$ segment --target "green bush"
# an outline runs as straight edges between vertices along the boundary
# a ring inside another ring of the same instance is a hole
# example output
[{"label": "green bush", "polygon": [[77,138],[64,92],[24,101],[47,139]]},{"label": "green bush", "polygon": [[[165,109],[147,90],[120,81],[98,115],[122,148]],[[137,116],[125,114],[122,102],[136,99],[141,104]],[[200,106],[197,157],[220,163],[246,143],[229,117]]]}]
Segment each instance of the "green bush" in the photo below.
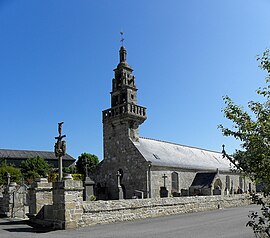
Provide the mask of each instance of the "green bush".
[{"label": "green bush", "polygon": [[91,195],[90,197],[90,201],[96,201],[97,199],[95,195]]},{"label": "green bush", "polygon": [[84,175],[82,174],[72,174],[71,173],[73,180],[78,180],[83,181],[84,179]]},{"label": "green bush", "polygon": [[50,165],[42,158],[38,156],[36,157],[27,159],[21,163],[21,169],[22,173],[26,180],[30,183],[36,179],[34,178],[44,177],[48,176],[49,173],[51,169]]},{"label": "green bush", "polygon": [[99,162],[99,160],[97,156],[93,154],[86,153],[82,153],[78,158],[78,159],[76,163],[77,172],[83,174],[87,173],[86,172],[86,166],[87,168],[89,173],[94,172]]},{"label": "green bush", "polygon": [[10,165],[2,164],[0,168],[0,184],[7,184],[7,174],[9,173],[11,177],[10,180],[12,182],[14,182],[19,183],[22,176],[20,169],[16,168],[15,167]]}]

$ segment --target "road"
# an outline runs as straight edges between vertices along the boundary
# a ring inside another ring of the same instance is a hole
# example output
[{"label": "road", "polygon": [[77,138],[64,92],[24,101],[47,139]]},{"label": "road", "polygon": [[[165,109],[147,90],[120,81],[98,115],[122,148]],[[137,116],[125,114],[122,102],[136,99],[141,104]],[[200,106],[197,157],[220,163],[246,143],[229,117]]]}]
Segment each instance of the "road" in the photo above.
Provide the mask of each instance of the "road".
[{"label": "road", "polygon": [[55,231],[37,230],[30,227],[23,221],[11,221],[7,219],[0,219],[0,238],[10,238],[14,237],[23,238],[75,238],[142,238],[237,238],[254,238],[253,231],[245,226],[245,225],[248,220],[247,216],[250,210],[256,210],[259,208],[255,205],[246,207],[222,209],[213,211],[178,215],[127,222],[114,224],[102,225],[97,225],[92,227],[73,230],[61,230]]}]

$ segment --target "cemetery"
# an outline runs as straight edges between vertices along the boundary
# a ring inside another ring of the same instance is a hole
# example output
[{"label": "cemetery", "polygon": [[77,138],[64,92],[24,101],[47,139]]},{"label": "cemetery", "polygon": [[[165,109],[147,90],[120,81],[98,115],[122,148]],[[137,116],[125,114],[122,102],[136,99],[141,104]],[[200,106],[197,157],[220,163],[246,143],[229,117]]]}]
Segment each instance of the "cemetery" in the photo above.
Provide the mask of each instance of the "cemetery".
[{"label": "cemetery", "polygon": [[38,178],[30,184],[17,184],[9,179],[11,175],[7,174],[5,185],[1,187],[0,206],[0,214],[9,217],[17,217],[29,220],[31,224],[58,229],[70,229],[100,224],[176,214],[203,211],[250,204],[250,193],[256,189],[249,179],[238,172],[231,171],[235,166],[223,147],[222,153],[153,139],[139,137],[139,127],[146,119],[146,108],[141,106],[137,105],[137,90],[134,77],[132,73],[133,69],[129,66],[126,60],[127,51],[122,45],[119,52],[119,63],[114,71],[115,77],[112,82],[111,103],[111,108],[103,111],[103,128],[104,158],[93,173],[89,173],[86,165],[84,181],[73,180],[71,174],[63,174],[63,161],[70,164],[74,159],[66,155],[66,143],[62,134],[63,122],[58,123],[58,135],[56,139],[53,163],[58,167],[58,181],[49,182],[47,177]]}]

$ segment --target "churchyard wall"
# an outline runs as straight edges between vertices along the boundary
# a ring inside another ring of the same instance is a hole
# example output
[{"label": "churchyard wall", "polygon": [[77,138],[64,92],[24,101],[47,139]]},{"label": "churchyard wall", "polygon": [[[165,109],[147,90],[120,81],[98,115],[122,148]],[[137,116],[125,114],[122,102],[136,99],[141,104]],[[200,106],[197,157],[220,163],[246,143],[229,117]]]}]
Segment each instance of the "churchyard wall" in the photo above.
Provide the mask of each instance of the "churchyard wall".
[{"label": "churchyard wall", "polygon": [[102,224],[116,222],[128,221],[138,219],[150,218],[154,217],[186,213],[212,210],[216,209],[249,205],[250,203],[249,195],[229,195],[227,196],[208,196],[186,197],[165,198],[125,200],[109,201],[83,202],[82,206],[83,208],[83,213],[81,219],[78,223],[78,227],[85,227],[97,224]]},{"label": "churchyard wall", "polygon": [[[221,196],[202,196],[166,198],[138,199],[115,200],[105,201],[83,201],[83,189],[81,181],[65,180],[65,181],[53,183],[52,192],[52,204],[44,204],[44,207],[38,211],[37,206],[32,203],[30,204],[36,209],[29,209],[37,213],[29,216],[31,221],[40,225],[47,226],[51,226],[57,229],[71,229],[90,226],[92,225],[126,221],[162,216],[185,213],[212,210],[220,208],[239,206],[244,206],[250,204],[249,195],[245,194]],[[43,186],[46,184],[44,180],[43,184],[39,182],[35,188],[48,187],[43,191],[47,194],[49,186]],[[35,195],[41,198],[40,189]]]}]

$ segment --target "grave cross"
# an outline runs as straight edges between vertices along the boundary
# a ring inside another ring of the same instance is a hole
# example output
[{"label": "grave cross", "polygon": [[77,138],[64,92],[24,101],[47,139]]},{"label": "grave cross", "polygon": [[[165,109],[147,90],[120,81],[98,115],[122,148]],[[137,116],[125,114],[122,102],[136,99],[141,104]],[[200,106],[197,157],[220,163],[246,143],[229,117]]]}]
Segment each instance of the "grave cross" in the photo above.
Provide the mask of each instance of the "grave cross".
[{"label": "grave cross", "polygon": [[117,177],[117,183],[118,187],[121,187],[120,182],[120,178],[121,174],[118,170],[116,175]]},{"label": "grave cross", "polygon": [[119,197],[119,199],[124,199],[124,196],[122,188],[120,182],[120,178],[122,174],[121,175],[120,171],[117,171],[117,175],[116,173],[117,178],[117,182]]},{"label": "grave cross", "polygon": [[85,166],[85,178],[89,177],[88,176],[88,162],[87,164],[88,161],[86,156],[85,158],[85,162],[84,160]]},{"label": "grave cross", "polygon": [[162,177],[164,180],[164,187],[166,187],[166,181],[167,177],[165,173]]},{"label": "grave cross", "polygon": [[10,180],[11,176],[8,172],[7,175],[7,184],[9,187],[10,184]]}]

